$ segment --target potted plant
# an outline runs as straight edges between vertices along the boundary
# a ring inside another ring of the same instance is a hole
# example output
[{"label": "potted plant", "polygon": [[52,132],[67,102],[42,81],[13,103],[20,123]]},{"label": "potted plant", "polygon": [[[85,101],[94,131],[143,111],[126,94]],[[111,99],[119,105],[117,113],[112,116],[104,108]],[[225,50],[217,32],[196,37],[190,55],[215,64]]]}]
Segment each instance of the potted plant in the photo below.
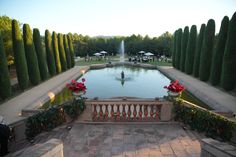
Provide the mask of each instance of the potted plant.
[{"label": "potted plant", "polygon": [[184,89],[185,91],[185,87],[183,85],[179,84],[179,81],[177,80],[175,81],[173,81],[169,84],[171,85],[165,86],[163,87],[168,90],[169,91],[167,91],[169,96],[173,97],[177,97],[181,94]]},{"label": "potted plant", "polygon": [[87,87],[86,89],[85,83],[84,85],[85,80],[86,79],[82,78],[82,82],[77,82],[76,80],[72,80],[71,82],[66,85],[69,90],[71,90],[73,95],[75,96],[79,96],[83,95],[86,91]]}]

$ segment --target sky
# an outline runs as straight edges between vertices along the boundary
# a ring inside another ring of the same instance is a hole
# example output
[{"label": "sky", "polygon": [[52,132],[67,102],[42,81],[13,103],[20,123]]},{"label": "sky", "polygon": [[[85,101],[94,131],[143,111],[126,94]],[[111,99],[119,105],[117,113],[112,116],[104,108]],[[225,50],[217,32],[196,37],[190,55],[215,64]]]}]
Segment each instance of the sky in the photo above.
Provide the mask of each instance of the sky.
[{"label": "sky", "polygon": [[92,36],[98,36],[102,35],[107,36],[129,36],[133,34],[140,34],[143,36],[147,35],[151,37],[157,37],[166,32],[167,31],[173,33],[176,29],[188,26],[196,25],[199,30],[202,23],[207,24],[208,19],[214,19],[216,23],[216,33],[219,32],[221,21],[224,16],[228,16],[230,19],[236,10],[236,0],[0,0],[0,16],[5,15],[15,19],[23,23],[28,23],[33,28],[39,28],[42,35],[47,28],[50,32],[55,31],[58,33],[75,33]]}]

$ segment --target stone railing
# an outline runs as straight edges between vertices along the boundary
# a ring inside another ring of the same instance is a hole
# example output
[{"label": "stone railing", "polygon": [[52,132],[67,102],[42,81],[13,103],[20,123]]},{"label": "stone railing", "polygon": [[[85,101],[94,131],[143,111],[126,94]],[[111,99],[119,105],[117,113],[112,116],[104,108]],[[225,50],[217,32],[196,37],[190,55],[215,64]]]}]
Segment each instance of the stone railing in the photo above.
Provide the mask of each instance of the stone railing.
[{"label": "stone railing", "polygon": [[173,105],[172,102],[167,101],[162,99],[130,99],[122,98],[120,99],[114,99],[92,100],[87,100],[86,103],[87,105],[91,105],[92,111],[92,120],[95,121],[126,121],[124,122],[133,121],[170,121],[172,118],[172,109]]}]

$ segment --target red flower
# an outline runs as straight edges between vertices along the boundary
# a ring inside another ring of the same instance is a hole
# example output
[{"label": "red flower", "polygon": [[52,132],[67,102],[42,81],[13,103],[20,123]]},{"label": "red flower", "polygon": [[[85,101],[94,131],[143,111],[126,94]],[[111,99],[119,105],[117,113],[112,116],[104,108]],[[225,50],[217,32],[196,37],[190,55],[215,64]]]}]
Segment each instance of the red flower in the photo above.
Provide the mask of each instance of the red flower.
[{"label": "red flower", "polygon": [[183,91],[184,89],[185,91],[185,87],[183,85],[179,84],[179,81],[177,80],[173,82],[171,82],[169,86],[165,86],[163,87],[169,91],[179,93]]},{"label": "red flower", "polygon": [[66,84],[67,88],[73,92],[77,93],[83,91],[85,92],[87,88],[86,87],[84,84],[85,80],[83,77],[82,82],[77,82],[76,80],[72,80],[71,83],[68,83]]}]

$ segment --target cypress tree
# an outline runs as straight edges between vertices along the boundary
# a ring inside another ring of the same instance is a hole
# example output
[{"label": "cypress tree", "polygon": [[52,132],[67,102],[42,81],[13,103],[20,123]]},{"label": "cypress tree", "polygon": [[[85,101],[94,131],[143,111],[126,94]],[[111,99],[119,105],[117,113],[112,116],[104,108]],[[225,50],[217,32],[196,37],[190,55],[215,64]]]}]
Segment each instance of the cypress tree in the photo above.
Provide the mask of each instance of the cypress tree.
[{"label": "cypress tree", "polygon": [[74,50],[73,43],[71,35],[67,35],[69,48],[70,52],[71,62],[71,67],[74,67],[75,63],[74,58]]},{"label": "cypress tree", "polygon": [[211,72],[210,79],[212,85],[216,85],[220,83],[221,72],[222,68],[223,55],[224,55],[225,44],[227,39],[227,35],[229,22],[229,18],[226,16],[222,19],[221,26],[217,41],[215,50],[213,55],[212,62]]},{"label": "cypress tree", "polygon": [[56,32],[53,31],[52,38],[53,49],[55,58],[56,69],[57,73],[61,73],[61,65],[59,53],[58,44],[57,36]]},{"label": "cypress tree", "polygon": [[200,30],[200,32],[197,39],[196,52],[195,51],[194,61],[193,74],[196,78],[197,77],[199,76],[199,72],[200,62],[201,51],[203,40],[204,35],[205,31],[205,29],[206,25],[204,24],[202,24]]},{"label": "cypress tree", "polygon": [[12,20],[12,31],[13,47],[15,62],[15,64],[17,76],[19,87],[23,90],[27,88],[29,84],[28,68],[27,65],[25,55],[24,47],[22,38],[20,29],[17,21],[16,20]]},{"label": "cypress tree", "polygon": [[44,50],[43,49],[39,31],[36,27],[34,30],[33,28],[33,38],[35,49],[37,56],[38,60],[39,68],[41,79],[42,80],[46,80],[48,77],[48,72],[46,60],[46,55]]},{"label": "cypress tree", "polygon": [[68,44],[67,36],[65,35],[63,35],[64,50],[65,50],[67,65],[67,69],[70,69],[71,67],[71,59],[70,52]]},{"label": "cypress tree", "polygon": [[200,70],[199,72],[200,80],[204,81],[208,81],[210,74],[211,67],[211,63],[212,57],[213,47],[215,32],[215,23],[213,19],[210,19],[207,24],[206,30],[204,35],[202,49],[200,60]]},{"label": "cypress tree", "polygon": [[236,12],[235,12],[231,19],[229,24],[226,44],[224,53],[222,71],[222,80],[221,78],[222,84],[221,82],[222,87],[226,90],[231,90],[235,87],[236,83],[235,84],[236,76],[236,38]]},{"label": "cypress tree", "polygon": [[189,37],[187,47],[186,53],[185,68],[185,72],[188,74],[192,74],[193,72],[194,57],[196,48],[197,33],[197,29],[196,25],[193,25],[191,28]]},{"label": "cypress tree", "polygon": [[46,53],[47,59],[48,69],[51,76],[54,76],[56,73],[56,69],[54,56],[52,46],[52,41],[50,32],[47,29],[45,32],[45,41]]},{"label": "cypress tree", "polygon": [[61,33],[59,33],[58,36],[58,43],[59,51],[60,59],[62,70],[62,71],[66,71],[67,69],[66,55],[65,52],[63,42],[63,37]]},{"label": "cypress tree", "polygon": [[4,99],[10,96],[11,96],[11,88],[10,77],[7,64],[7,60],[5,55],[5,51],[3,43],[2,35],[1,34],[1,30],[0,33],[0,97]]},{"label": "cypress tree", "polygon": [[180,69],[180,62],[181,50],[181,46],[182,34],[182,30],[181,27],[178,31],[177,39],[176,43],[177,41],[176,50],[175,57],[175,61],[176,65],[175,63],[177,69]]},{"label": "cypress tree", "polygon": [[185,70],[185,62],[186,54],[187,46],[189,35],[189,28],[187,25],[184,29],[184,31],[181,43],[181,53],[180,66],[180,70],[184,72]]},{"label": "cypress tree", "polygon": [[174,33],[174,40],[173,45],[172,58],[172,66],[175,67],[176,67],[175,64],[175,59],[176,47],[177,43],[176,45],[177,41],[176,43],[177,37],[177,29]]},{"label": "cypress tree", "polygon": [[35,50],[34,44],[33,41],[32,32],[29,25],[28,24],[24,24],[23,27],[23,33],[24,45],[26,57],[28,69],[29,76],[30,82],[34,85],[35,85],[39,84],[40,80],[40,74],[38,64],[37,56]]}]

